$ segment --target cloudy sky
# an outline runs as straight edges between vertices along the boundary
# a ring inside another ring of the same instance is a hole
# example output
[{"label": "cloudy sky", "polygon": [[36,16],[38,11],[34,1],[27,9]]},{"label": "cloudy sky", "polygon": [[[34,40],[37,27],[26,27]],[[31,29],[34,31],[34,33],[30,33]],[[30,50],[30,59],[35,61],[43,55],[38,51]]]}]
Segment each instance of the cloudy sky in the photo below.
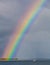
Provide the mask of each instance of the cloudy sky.
[{"label": "cloudy sky", "polygon": [[[26,59],[41,58],[50,58],[50,0],[47,0],[46,5],[45,3],[43,12],[36,22],[39,22],[31,25],[33,26],[31,26],[28,33],[24,35],[26,36],[25,37],[24,40],[23,40],[18,52],[16,55],[17,58],[22,59]],[[13,29],[14,31],[15,26],[17,26],[18,22],[18,20],[25,11],[27,9],[27,5],[28,7],[30,3],[31,4],[33,1],[33,0],[0,0],[0,57],[1,57],[5,48],[6,47],[11,35],[12,35]],[[35,0],[34,1],[35,2]]]}]

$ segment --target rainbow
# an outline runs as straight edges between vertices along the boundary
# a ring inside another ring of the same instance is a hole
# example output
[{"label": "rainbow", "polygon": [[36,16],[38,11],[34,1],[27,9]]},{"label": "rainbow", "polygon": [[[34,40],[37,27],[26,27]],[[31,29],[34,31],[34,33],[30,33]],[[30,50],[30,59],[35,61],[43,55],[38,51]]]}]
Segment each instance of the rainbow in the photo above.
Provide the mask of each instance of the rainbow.
[{"label": "rainbow", "polygon": [[15,32],[13,34],[12,38],[11,38],[9,43],[5,49],[4,53],[2,57],[3,58],[7,58],[7,60],[10,60],[10,58],[13,58],[14,54],[17,52],[22,40],[23,40],[24,35],[27,30],[28,30],[32,23],[34,23],[36,19],[38,19],[39,16],[37,16],[41,13],[39,12],[42,12],[44,4],[45,4],[46,0],[37,0],[33,5],[33,2],[31,6],[29,6],[29,7],[24,15],[24,16],[21,17],[19,21],[18,20],[19,25],[20,26],[16,27]]}]

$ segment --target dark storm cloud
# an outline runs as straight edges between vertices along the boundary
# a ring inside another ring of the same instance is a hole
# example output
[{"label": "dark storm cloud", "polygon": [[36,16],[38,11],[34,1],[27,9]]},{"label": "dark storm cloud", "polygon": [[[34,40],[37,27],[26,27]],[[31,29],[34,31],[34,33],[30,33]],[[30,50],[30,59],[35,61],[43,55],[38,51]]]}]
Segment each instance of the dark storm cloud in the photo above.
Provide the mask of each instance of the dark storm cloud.
[{"label": "dark storm cloud", "polygon": [[[0,0],[0,57],[2,55],[2,53],[3,52],[6,45],[7,45],[9,38],[12,35],[12,32],[17,24],[18,22],[17,21],[20,18],[21,15],[25,10],[26,8],[24,4],[23,5],[21,1],[18,0]],[[23,1],[23,3],[25,3],[26,4],[26,2]],[[28,3],[27,3],[28,4]],[[1,40],[2,39],[2,40]]]},{"label": "dark storm cloud", "polygon": [[4,49],[8,42],[9,40],[9,38],[12,34],[13,29],[14,31],[14,26],[17,25],[17,20],[19,16],[18,16],[20,9],[19,11],[20,5],[18,2],[19,1],[13,0],[0,0],[0,58],[3,53]]}]

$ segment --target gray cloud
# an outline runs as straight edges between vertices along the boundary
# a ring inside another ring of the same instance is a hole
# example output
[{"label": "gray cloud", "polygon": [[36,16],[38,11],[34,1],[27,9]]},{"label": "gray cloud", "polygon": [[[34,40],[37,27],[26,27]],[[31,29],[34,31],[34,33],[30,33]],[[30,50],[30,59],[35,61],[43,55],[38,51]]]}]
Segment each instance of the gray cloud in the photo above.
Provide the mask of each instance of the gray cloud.
[{"label": "gray cloud", "polygon": [[50,9],[50,0],[46,0],[46,2],[45,7]]},{"label": "gray cloud", "polygon": [[[20,59],[26,59],[41,58],[50,58],[50,43],[49,45],[50,41],[50,11],[49,7],[50,9],[49,0],[48,1],[45,6],[47,8],[44,8],[44,10],[42,14],[38,20],[36,20],[36,22],[32,24],[30,28],[28,33],[25,34],[25,37],[22,42],[17,55],[16,57]],[[5,46],[7,46],[7,42],[9,41],[9,38],[12,34],[13,29],[14,31],[15,25],[17,25],[18,22],[17,21],[20,17],[25,11],[27,7],[28,5],[29,7],[29,4],[34,0],[29,0],[29,3],[28,0],[0,0],[0,58],[2,56]]]},{"label": "gray cloud", "polygon": [[30,28],[29,32],[25,34],[25,38],[23,40],[21,44],[21,46],[17,55],[18,58],[21,59],[27,59],[40,58],[45,58],[50,59],[50,9],[44,8],[44,10],[42,14],[39,19],[34,22],[39,22],[37,23],[33,23],[31,28]]}]

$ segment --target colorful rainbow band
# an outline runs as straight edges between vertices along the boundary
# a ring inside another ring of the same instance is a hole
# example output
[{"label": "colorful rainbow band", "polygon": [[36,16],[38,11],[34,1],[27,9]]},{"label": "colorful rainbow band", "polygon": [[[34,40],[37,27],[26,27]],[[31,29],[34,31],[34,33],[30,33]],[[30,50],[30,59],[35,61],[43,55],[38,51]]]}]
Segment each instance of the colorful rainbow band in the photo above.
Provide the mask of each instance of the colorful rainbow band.
[{"label": "colorful rainbow band", "polygon": [[[17,52],[21,43],[21,41],[22,41],[26,31],[28,30],[32,23],[34,23],[37,18],[38,20],[38,16],[43,9],[44,3],[45,5],[46,0],[37,0],[36,3],[31,5],[29,9],[30,10],[27,10],[26,14],[25,12],[26,16],[25,14],[24,17],[20,19],[21,20],[17,22],[19,22],[19,26],[18,29],[16,28],[17,31],[15,32],[14,33],[12,37],[13,37],[12,41],[11,39],[10,42],[7,47],[6,47],[3,55],[2,58],[7,58],[7,60],[10,60],[10,58],[15,58],[13,57]],[[21,23],[21,24],[20,25],[20,23]]]}]

